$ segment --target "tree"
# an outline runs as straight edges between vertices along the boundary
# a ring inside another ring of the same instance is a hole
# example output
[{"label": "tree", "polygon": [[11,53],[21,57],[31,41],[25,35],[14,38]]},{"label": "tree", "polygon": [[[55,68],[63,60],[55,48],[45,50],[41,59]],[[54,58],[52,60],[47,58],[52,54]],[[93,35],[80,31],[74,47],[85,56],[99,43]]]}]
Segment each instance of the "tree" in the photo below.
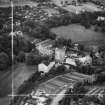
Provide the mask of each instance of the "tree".
[{"label": "tree", "polygon": [[95,25],[94,30],[96,32],[98,32],[99,29],[97,25]]},{"label": "tree", "polygon": [[73,40],[69,39],[67,41],[67,46],[70,47],[72,46],[72,41]]},{"label": "tree", "polygon": [[101,31],[104,33],[105,33],[105,26],[103,26]]},{"label": "tree", "polygon": [[59,74],[57,73],[61,73],[65,72],[66,68],[64,65],[60,65],[62,66],[58,66],[56,69],[56,73]]},{"label": "tree", "polygon": [[1,52],[0,55],[0,70],[3,70],[8,68],[9,64],[9,58],[7,54],[3,52]]},{"label": "tree", "polygon": [[32,53],[30,53],[26,58],[26,63],[30,65],[38,65],[40,62],[41,64],[41,62],[43,59],[44,58],[40,56],[40,55]]},{"label": "tree", "polygon": [[17,57],[17,60],[20,62],[24,62],[25,60],[25,53],[22,51],[20,51]]},{"label": "tree", "polygon": [[60,38],[56,39],[55,46],[57,47],[59,47],[62,46],[60,47],[65,46],[67,45],[67,40],[63,37],[58,37]]}]

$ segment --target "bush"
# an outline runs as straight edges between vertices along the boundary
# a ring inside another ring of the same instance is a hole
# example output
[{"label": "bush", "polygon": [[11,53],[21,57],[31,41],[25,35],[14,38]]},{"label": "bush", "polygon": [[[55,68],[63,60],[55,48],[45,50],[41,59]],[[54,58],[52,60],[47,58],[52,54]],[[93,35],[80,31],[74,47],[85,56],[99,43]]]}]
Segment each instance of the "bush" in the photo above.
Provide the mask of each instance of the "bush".
[{"label": "bush", "polygon": [[71,47],[72,42],[71,39],[66,39],[63,37],[58,38],[55,42],[55,47],[59,47],[62,46],[60,47],[64,46]]},{"label": "bush", "polygon": [[20,51],[17,57],[17,61],[22,62],[26,61],[25,60],[25,53],[22,51]]},{"label": "bush", "polygon": [[41,57],[38,55],[36,55],[32,53],[31,53],[27,56],[26,61],[26,63],[30,65],[38,65],[41,61]]},{"label": "bush", "polygon": [[105,33],[105,26],[103,26],[101,31],[104,33]]},{"label": "bush", "polygon": [[32,51],[33,47],[34,49],[35,47],[36,46],[28,41],[24,40],[24,44],[22,48],[22,49],[24,52],[28,52]]},{"label": "bush", "polygon": [[97,32],[98,32],[99,29],[97,25],[94,27],[94,31]]},{"label": "bush", "polygon": [[58,66],[56,70],[56,72],[57,74],[65,72],[66,68],[64,65],[60,65],[62,66]]},{"label": "bush", "polygon": [[7,69],[10,63],[9,62],[9,58],[7,54],[3,52],[1,52],[0,55],[0,70],[2,70]]},{"label": "bush", "polygon": [[32,36],[32,37],[39,38],[43,40],[48,38],[55,39],[56,35],[54,35],[54,34],[50,32],[49,27],[48,29],[47,25],[41,25],[31,20],[32,21],[27,21],[23,23],[23,32],[24,32]]},{"label": "bush", "polygon": [[36,65],[40,64],[42,60],[44,60],[48,61],[49,59],[48,55],[47,57],[46,55],[45,57],[40,55],[40,54],[31,53],[27,56],[26,61],[26,63],[29,65]]}]

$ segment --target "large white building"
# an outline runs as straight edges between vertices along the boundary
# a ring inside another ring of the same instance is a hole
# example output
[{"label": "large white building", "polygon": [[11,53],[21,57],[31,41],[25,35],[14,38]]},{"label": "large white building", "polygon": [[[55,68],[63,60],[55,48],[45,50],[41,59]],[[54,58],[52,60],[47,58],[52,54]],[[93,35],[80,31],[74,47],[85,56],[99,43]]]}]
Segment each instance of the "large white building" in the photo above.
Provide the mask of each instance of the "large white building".
[{"label": "large white building", "polygon": [[59,6],[63,6],[67,4],[72,4],[73,2],[77,2],[77,0],[52,0],[52,2]]},{"label": "large white building", "polygon": [[53,54],[54,52],[52,47],[54,42],[55,41],[53,41],[49,39],[47,40],[45,40],[40,42],[34,45],[36,45],[36,50],[37,48],[39,52],[43,55],[49,55],[49,56]]}]

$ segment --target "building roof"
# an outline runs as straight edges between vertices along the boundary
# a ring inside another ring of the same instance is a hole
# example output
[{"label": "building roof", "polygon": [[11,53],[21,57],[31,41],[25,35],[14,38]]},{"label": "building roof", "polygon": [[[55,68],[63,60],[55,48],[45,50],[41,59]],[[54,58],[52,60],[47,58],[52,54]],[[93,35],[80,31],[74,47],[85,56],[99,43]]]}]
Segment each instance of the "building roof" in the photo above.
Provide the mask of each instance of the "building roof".
[{"label": "building roof", "polygon": [[86,95],[89,96],[99,95],[101,93],[102,95],[105,91],[105,89],[100,87],[94,87],[93,89],[89,91]]},{"label": "building roof", "polygon": [[68,58],[67,58],[65,62],[67,64],[74,65],[72,66],[77,66],[77,65],[74,59]]}]

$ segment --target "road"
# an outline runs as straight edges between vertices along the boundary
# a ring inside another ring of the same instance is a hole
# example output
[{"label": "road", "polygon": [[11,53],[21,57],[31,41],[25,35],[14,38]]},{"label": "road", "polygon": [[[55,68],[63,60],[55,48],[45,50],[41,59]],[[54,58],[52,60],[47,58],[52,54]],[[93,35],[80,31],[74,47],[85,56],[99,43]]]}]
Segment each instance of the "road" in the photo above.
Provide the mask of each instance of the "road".
[{"label": "road", "polygon": [[[19,64],[14,67],[14,71],[13,74],[14,78],[12,79],[12,75],[11,68],[7,71],[3,72],[0,71],[0,105],[7,105],[8,102],[9,104],[9,99],[8,95],[11,94],[12,88],[12,80],[13,80],[14,90],[15,92],[17,90],[20,85],[25,81],[23,80],[27,80],[32,74],[33,73],[34,73],[36,68],[34,67],[36,66],[27,66],[24,64]],[[5,102],[6,100],[6,104]]]},{"label": "road", "polygon": [[59,105],[59,101],[62,100],[65,95],[65,94],[67,90],[68,89],[65,89],[61,91],[53,100],[51,104],[52,105]]}]

